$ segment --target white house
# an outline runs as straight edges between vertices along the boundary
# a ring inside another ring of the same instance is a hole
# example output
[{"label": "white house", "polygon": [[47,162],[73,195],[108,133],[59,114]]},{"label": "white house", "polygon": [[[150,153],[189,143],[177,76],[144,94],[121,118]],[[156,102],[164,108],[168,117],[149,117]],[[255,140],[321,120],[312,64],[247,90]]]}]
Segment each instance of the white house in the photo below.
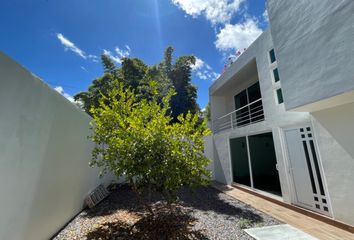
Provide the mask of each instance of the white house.
[{"label": "white house", "polygon": [[214,167],[214,176],[217,181],[227,184],[232,184],[305,209],[321,214],[350,226],[354,226],[354,30],[354,1],[350,0],[335,1],[329,0],[296,1],[290,0],[268,0],[267,7],[270,22],[270,26],[214,83],[209,89],[213,135],[212,144]]}]

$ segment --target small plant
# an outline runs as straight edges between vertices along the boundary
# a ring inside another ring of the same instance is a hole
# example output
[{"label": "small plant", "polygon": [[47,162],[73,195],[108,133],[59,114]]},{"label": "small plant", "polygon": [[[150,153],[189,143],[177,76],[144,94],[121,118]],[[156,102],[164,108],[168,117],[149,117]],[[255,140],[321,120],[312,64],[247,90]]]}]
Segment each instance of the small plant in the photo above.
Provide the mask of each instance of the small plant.
[{"label": "small plant", "polygon": [[251,220],[247,218],[243,218],[241,217],[237,223],[238,227],[242,228],[240,229],[245,229],[250,227],[252,225],[252,221]]},{"label": "small plant", "polygon": [[265,226],[265,223],[261,221],[260,221],[256,223],[255,226],[256,227],[261,227]]}]

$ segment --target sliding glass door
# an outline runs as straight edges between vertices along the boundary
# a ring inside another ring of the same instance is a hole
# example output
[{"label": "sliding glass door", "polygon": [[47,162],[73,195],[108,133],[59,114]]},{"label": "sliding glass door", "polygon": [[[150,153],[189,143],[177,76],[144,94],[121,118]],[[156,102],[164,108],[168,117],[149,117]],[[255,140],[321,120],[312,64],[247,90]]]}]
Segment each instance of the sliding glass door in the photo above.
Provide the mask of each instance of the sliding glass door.
[{"label": "sliding glass door", "polygon": [[276,168],[277,163],[272,133],[267,133],[263,134],[248,136],[249,144],[250,157],[252,164],[252,172],[253,182],[254,188],[258,189],[278,195],[281,195],[281,192],[279,179],[278,172]]},{"label": "sliding glass door", "polygon": [[246,137],[242,137],[240,138],[230,139],[230,144],[232,160],[233,172],[233,181],[244,185],[251,186],[251,184],[248,157],[247,146]]},{"label": "sliding glass door", "polygon": [[233,180],[234,182],[277,195],[281,195],[281,191],[279,178],[277,169],[276,168],[276,164],[277,164],[273,139],[272,133],[263,133],[265,134],[252,135],[252,136],[230,139],[230,145]]}]

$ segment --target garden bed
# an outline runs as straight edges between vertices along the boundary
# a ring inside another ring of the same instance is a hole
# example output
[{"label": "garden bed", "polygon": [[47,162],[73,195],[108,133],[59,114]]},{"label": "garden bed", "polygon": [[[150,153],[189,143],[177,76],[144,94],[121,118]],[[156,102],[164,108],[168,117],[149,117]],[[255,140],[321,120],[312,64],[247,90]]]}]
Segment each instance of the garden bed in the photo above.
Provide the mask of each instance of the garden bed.
[{"label": "garden bed", "polygon": [[[172,216],[166,209],[156,210],[160,212],[156,218],[146,217],[147,213],[138,201],[134,193],[127,186],[123,185],[118,187],[110,196],[93,209],[86,209],[82,212],[74,219],[54,238],[55,240],[70,239],[123,239],[205,239],[253,239],[242,229],[259,226],[266,226],[279,224],[279,221],[211,187],[200,187],[193,193],[186,189],[182,190],[179,194],[181,203],[175,207],[175,212]],[[153,203],[154,209],[160,209],[160,198],[155,195]]]}]

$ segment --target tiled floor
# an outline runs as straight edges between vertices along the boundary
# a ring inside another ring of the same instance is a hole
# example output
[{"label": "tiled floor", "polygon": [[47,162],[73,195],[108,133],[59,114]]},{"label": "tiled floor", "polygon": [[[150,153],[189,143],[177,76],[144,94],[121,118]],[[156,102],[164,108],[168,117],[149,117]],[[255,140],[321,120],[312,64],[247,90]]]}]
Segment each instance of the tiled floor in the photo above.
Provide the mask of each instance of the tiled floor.
[{"label": "tiled floor", "polygon": [[228,187],[224,185],[214,184],[214,187],[235,198],[250,205],[255,208],[259,210],[292,226],[321,240],[354,240],[354,234],[318,220],[295,211],[262,198],[233,187]]}]

